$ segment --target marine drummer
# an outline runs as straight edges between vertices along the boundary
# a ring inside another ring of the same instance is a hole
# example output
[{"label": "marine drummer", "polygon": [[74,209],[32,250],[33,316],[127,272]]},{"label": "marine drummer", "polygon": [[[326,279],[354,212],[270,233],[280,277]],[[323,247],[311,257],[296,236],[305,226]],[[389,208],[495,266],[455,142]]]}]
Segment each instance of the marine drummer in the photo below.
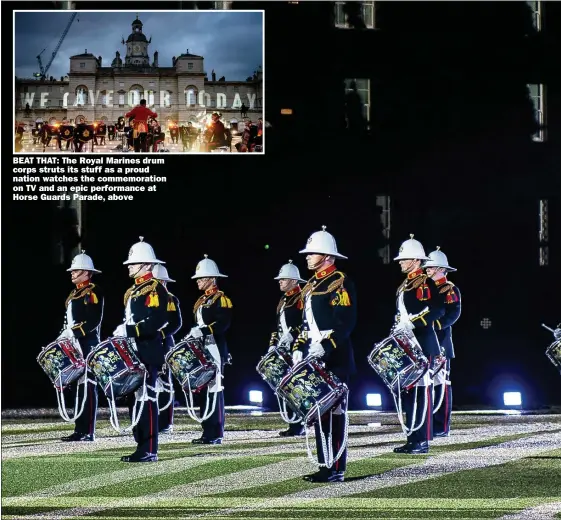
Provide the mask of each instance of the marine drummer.
[{"label": "marine drummer", "polygon": [[429,254],[429,259],[423,264],[427,274],[435,283],[437,290],[436,297],[441,298],[444,309],[444,315],[439,319],[435,320],[435,329],[440,345],[445,349],[446,363],[446,370],[442,370],[435,376],[434,385],[434,396],[437,404],[440,400],[440,405],[433,415],[433,421],[434,437],[449,437],[452,407],[452,389],[450,379],[450,360],[455,357],[452,339],[452,327],[458,319],[461,313],[461,293],[457,286],[447,279],[447,273],[457,271],[448,264],[447,256],[438,248]]},{"label": "marine drummer", "polygon": [[[169,318],[167,307],[168,293],[163,284],[154,278],[153,271],[155,265],[165,263],[156,258],[153,248],[140,237],[140,241],[131,247],[128,258],[123,264],[128,266],[129,276],[134,279],[134,285],[125,292],[124,302],[126,310],[124,323],[118,326],[113,333],[115,337],[128,337],[134,340],[139,358],[147,370],[147,397],[143,405],[139,421],[132,431],[137,445],[135,452],[130,455],[121,457],[121,461],[133,463],[140,462],[157,462],[159,426],[156,387],[159,370],[165,361],[164,330]],[[132,418],[134,402],[129,405],[129,412]]]},{"label": "marine drummer", "polygon": [[[303,328],[293,347],[293,361],[296,365],[303,359],[304,354],[320,359],[332,373],[348,386],[348,378],[356,371],[353,348],[350,337],[356,323],[356,301],[354,285],[347,276],[336,268],[335,263],[336,259],[348,259],[338,252],[335,239],[323,226],[321,231],[313,233],[308,240],[306,246],[300,253],[306,254],[307,266],[314,274],[302,291],[304,310]],[[317,423],[315,428],[318,459],[320,467],[318,472],[304,477],[305,480],[312,482],[343,482],[346,468],[347,448],[343,450],[339,459],[330,467],[325,466],[321,432]],[[337,455],[345,439],[346,421],[348,402],[343,402],[331,413],[323,415],[321,423],[321,430],[327,434],[331,433],[333,456]]]},{"label": "marine drummer", "polygon": [[[159,433],[164,434],[172,433],[173,429],[174,405],[173,392],[173,380],[169,377],[169,369],[165,363],[162,365],[162,374],[167,385],[171,385],[168,392],[159,392],[158,397],[159,419]],[[182,325],[182,319],[179,301],[177,297],[168,291],[168,299],[167,303],[168,321],[167,325],[162,330],[162,334],[164,338],[165,355],[175,347],[175,343],[173,335],[177,333]],[[176,281],[169,277],[167,269],[161,264],[154,265],[153,275],[167,290],[167,283]],[[169,402],[169,407],[165,407]]]},{"label": "marine drummer", "polygon": [[[289,259],[289,263],[282,266],[277,277],[274,279],[279,281],[280,290],[284,293],[277,307],[277,330],[272,333],[270,341],[269,352],[280,345],[285,346],[291,351],[293,345],[301,330],[303,305],[301,287],[298,282],[306,282],[300,278],[299,269]],[[295,436],[300,436],[305,434],[305,427],[300,423],[291,423],[287,430],[280,431],[280,436],[286,437]]]},{"label": "marine drummer", "polygon": [[219,368],[216,378],[199,393],[201,418],[204,414],[208,395],[210,403],[216,397],[216,404],[210,417],[202,422],[203,433],[201,437],[193,440],[192,444],[221,444],[223,439],[225,418],[223,389],[222,382],[225,364],[230,361],[225,334],[231,324],[232,302],[218,287],[216,278],[226,278],[227,276],[220,273],[216,263],[205,255],[203,260],[198,263],[195,274],[192,278],[196,280],[198,289],[204,292],[194,305],[194,319],[196,324],[191,330],[188,337],[205,339],[212,335],[215,343],[205,343]]},{"label": "marine drummer", "polygon": [[[444,307],[441,299],[436,297],[438,290],[435,282],[424,273],[421,267],[421,262],[429,259],[425,254],[422,244],[411,235],[411,239],[405,241],[400,247],[398,256],[393,259],[399,262],[402,273],[406,274],[406,278],[397,290],[397,310],[395,332],[413,333],[430,364],[434,356],[440,355],[440,347],[433,324],[444,315]],[[402,393],[401,398],[406,418],[405,424],[408,432],[406,444],[393,450],[397,453],[420,454],[429,452],[429,441],[433,438],[432,405],[432,383],[429,371],[411,390]]]},{"label": "marine drummer", "polygon": [[[75,287],[66,300],[66,314],[64,327],[59,339],[65,338],[77,341],[81,349],[85,360],[92,349],[100,342],[100,329],[103,316],[104,300],[100,287],[92,282],[93,273],[102,273],[95,268],[92,259],[82,251],[82,253],[74,257],[70,267],[67,271],[71,273],[71,280]],[[78,383],[77,402],[81,403],[84,397],[83,392],[87,392],[83,410],[80,416],[76,419],[74,432],[68,436],[62,437],[62,441],[68,442],[79,441],[94,441],[98,400],[97,388],[95,378],[88,370],[84,377],[88,379],[82,384]]]}]

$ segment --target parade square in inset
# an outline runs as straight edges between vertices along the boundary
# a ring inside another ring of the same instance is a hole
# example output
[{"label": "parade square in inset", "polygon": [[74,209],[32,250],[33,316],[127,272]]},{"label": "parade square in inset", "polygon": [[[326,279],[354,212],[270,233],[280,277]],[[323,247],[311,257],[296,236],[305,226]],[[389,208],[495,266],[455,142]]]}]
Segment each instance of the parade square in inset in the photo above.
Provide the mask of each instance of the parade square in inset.
[{"label": "parade square in inset", "polygon": [[21,153],[114,153],[139,152],[199,153],[264,152],[263,112],[264,108],[264,11],[59,11],[14,11],[14,84],[15,151]]}]

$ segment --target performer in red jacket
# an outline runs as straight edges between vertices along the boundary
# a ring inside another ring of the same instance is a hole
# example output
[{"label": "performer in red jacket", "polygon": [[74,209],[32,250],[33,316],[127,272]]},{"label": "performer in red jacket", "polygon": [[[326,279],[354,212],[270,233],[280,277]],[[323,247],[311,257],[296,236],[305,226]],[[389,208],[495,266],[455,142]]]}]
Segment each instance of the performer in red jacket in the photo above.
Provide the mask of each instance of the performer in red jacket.
[{"label": "performer in red jacket", "polygon": [[146,100],[142,99],[139,106],[137,106],[130,111],[124,116],[127,118],[134,118],[132,122],[134,148],[135,152],[141,151],[146,152],[146,141],[148,130],[148,117],[157,118],[157,114],[146,107]]}]

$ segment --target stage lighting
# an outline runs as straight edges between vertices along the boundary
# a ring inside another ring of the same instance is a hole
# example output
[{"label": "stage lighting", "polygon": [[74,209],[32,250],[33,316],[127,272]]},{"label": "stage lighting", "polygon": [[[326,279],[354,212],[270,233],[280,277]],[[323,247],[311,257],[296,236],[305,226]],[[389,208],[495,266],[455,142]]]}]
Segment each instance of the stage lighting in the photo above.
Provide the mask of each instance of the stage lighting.
[{"label": "stage lighting", "polygon": [[249,401],[253,403],[257,403],[261,404],[263,401],[263,395],[261,391],[256,390],[253,390],[249,391]]},{"label": "stage lighting", "polygon": [[367,394],[366,397],[366,402],[367,406],[372,407],[381,407],[382,403],[381,394]]},{"label": "stage lighting", "polygon": [[503,395],[504,406],[521,406],[522,404],[521,393],[519,392],[505,392]]}]

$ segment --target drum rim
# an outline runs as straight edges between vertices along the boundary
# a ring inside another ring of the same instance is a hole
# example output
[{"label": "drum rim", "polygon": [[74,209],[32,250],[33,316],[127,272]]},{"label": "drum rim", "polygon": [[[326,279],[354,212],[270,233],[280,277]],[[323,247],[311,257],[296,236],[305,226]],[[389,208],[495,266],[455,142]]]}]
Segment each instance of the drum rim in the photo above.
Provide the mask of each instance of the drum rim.
[{"label": "drum rim", "polygon": [[[121,375],[125,372],[137,374],[143,377],[146,370],[144,366],[139,366],[141,367],[135,367],[131,370],[124,370],[124,369],[118,372],[117,371],[117,376]],[[111,382],[110,380],[107,384],[103,385],[98,381],[97,381],[97,377],[96,375],[96,380],[100,386],[105,396],[110,398],[110,397],[106,391],[107,388],[111,386]],[[137,388],[138,389],[141,385]],[[124,396],[119,396],[122,397]]]}]

